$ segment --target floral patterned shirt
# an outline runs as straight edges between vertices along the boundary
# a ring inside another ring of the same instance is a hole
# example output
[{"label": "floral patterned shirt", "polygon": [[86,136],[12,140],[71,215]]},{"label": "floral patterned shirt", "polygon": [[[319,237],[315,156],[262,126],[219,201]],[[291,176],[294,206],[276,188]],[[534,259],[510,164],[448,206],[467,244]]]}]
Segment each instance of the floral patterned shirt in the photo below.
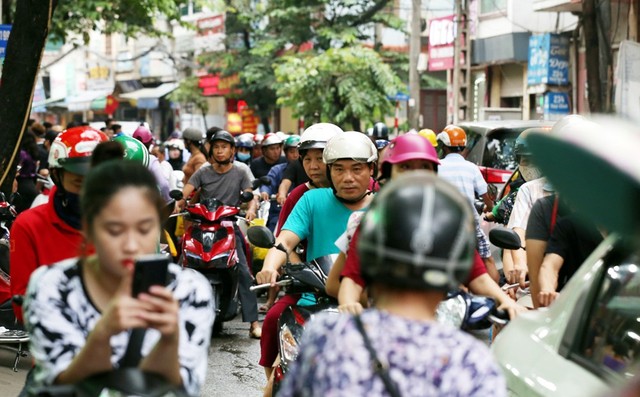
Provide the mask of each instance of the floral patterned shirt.
[{"label": "floral patterned shirt", "polygon": [[[380,361],[388,363],[390,376],[396,384],[402,396],[506,396],[506,387],[504,379],[489,350],[482,342],[457,329],[437,323],[413,321],[374,309],[363,312],[362,319],[365,330]],[[312,319],[303,337],[298,358],[286,376],[279,396],[389,396],[380,377],[372,371],[371,357],[351,316],[322,313]]]}]

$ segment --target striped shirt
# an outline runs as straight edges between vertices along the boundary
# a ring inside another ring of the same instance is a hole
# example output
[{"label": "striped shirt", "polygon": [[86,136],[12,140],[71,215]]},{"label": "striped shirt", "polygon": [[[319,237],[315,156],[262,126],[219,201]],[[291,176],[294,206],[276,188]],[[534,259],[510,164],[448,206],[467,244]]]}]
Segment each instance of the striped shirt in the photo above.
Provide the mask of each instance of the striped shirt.
[{"label": "striped shirt", "polygon": [[475,195],[481,196],[487,193],[487,185],[477,165],[469,161],[465,160],[463,156],[457,153],[451,153],[441,160],[441,164],[438,168],[438,175],[458,188],[458,189],[469,201],[473,205],[475,199]]}]

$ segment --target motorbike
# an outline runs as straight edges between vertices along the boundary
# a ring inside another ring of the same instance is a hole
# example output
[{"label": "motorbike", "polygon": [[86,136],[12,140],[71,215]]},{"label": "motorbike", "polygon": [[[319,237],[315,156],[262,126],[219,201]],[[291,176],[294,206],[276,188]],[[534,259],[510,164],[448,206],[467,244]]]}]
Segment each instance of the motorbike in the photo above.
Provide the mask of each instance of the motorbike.
[{"label": "motorbike", "polygon": [[[489,235],[489,239],[492,244],[502,249],[515,250],[521,249],[526,250],[526,247],[522,247],[522,242],[518,234],[513,230],[502,226],[498,226],[490,231]],[[506,284],[502,286],[502,289],[506,291],[510,289],[516,289],[515,295],[517,303],[532,310],[534,307],[530,291],[528,285],[530,281],[526,281],[526,288],[522,289],[518,283],[512,284]]]},{"label": "motorbike", "polygon": [[107,396],[130,397],[188,397],[186,391],[180,386],[175,386],[162,376],[156,373],[143,371],[137,367],[141,357],[139,353],[144,335],[144,330],[134,329],[119,368],[93,375],[74,384],[52,385],[37,387],[27,385],[27,395],[31,397],[98,397]]},{"label": "motorbike", "polygon": [[[274,247],[284,252],[287,256],[286,264],[282,268],[282,275],[276,284],[282,287],[286,294],[313,294],[315,299],[306,304],[301,300],[295,305],[289,307],[283,312],[278,320],[278,334],[279,358],[274,369],[274,379],[272,389],[272,395],[276,394],[290,366],[295,360],[298,354],[298,346],[307,322],[316,314],[320,312],[325,312],[338,314],[337,301],[325,294],[325,287],[329,272],[336,255],[328,255],[303,263],[291,263],[287,251],[281,244],[275,245],[275,238],[270,230],[263,226],[255,226],[248,229],[247,236],[250,242],[257,247],[266,248]],[[269,288],[270,284],[266,283],[251,287],[252,291]]]},{"label": "motorbike", "polygon": [[455,290],[448,293],[447,298],[440,303],[436,311],[436,321],[443,324],[448,324],[465,331],[470,332],[487,329],[493,325],[506,325],[509,320],[509,316],[506,311],[498,309],[495,300],[489,297],[473,295],[462,290]]},{"label": "motorbike", "polygon": [[[244,247],[236,247],[235,229],[234,224],[239,218],[240,208],[223,204],[219,199],[210,198],[194,204],[188,203],[184,212],[176,215],[184,215],[186,220],[191,222],[182,239],[180,264],[184,267],[193,269],[203,274],[209,281],[213,289],[217,310],[216,317],[213,328],[213,334],[219,334],[222,329],[223,323],[234,319],[238,312],[238,297],[239,271],[237,267],[238,257],[236,249],[244,249]],[[243,192],[240,196],[241,202],[250,202],[253,198],[253,194],[249,192]],[[180,191],[171,192],[172,198],[177,199]]]}]

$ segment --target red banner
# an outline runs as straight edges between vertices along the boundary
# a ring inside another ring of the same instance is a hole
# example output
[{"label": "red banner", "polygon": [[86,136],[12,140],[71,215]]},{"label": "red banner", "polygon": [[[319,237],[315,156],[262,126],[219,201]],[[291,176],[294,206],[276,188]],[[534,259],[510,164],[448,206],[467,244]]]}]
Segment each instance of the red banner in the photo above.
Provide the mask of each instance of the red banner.
[{"label": "red banner", "polygon": [[224,96],[232,93],[241,93],[236,87],[240,83],[240,78],[238,74],[235,74],[230,76],[222,77],[218,74],[214,75],[209,74],[199,78],[199,82],[198,86],[203,89],[203,96]]}]

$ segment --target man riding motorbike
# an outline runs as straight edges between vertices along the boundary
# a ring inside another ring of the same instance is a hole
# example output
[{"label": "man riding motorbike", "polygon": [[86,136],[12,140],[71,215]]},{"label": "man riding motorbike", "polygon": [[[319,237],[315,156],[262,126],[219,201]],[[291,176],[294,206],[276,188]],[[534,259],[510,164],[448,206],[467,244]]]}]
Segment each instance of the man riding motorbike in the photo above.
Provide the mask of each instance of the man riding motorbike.
[{"label": "man riding motorbike", "polygon": [[[365,209],[373,197],[369,188],[370,179],[376,168],[377,150],[369,138],[360,132],[350,131],[336,134],[327,143],[323,153],[323,161],[326,165],[326,172],[332,188],[316,188],[303,195],[293,209],[276,240],[276,244],[282,244],[287,251],[291,251],[305,238],[308,242],[306,256],[306,261],[339,252],[334,242],[344,231],[351,212]],[[279,305],[275,305],[268,312],[264,322],[265,332],[274,337],[261,340],[261,356],[260,363],[269,379],[278,348],[276,340],[277,320],[282,312],[290,305],[295,304],[297,297],[287,295],[286,299],[282,298]],[[274,287],[278,276],[278,269],[286,262],[286,254],[272,247],[266,256],[262,270],[256,276],[258,284],[269,283]]]}]

